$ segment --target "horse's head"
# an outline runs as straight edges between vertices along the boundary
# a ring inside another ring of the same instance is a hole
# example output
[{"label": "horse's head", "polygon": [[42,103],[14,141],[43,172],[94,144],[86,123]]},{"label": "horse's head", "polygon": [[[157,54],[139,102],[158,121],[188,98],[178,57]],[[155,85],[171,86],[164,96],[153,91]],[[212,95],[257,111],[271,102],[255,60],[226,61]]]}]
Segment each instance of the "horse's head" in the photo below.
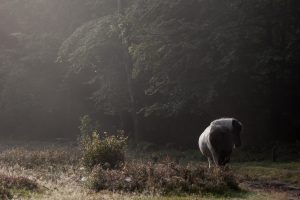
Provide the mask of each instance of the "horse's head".
[{"label": "horse's head", "polygon": [[240,147],[241,145],[241,140],[240,136],[242,129],[242,123],[236,119],[233,119],[232,122],[232,126],[233,142],[235,147]]}]

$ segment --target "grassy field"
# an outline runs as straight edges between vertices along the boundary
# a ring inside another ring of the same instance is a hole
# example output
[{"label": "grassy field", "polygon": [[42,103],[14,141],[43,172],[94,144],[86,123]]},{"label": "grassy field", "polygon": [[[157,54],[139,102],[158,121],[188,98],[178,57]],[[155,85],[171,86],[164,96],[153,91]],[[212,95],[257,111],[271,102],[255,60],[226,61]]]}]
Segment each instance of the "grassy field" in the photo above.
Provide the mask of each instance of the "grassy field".
[{"label": "grassy field", "polygon": [[272,182],[280,181],[291,185],[300,186],[300,162],[277,163],[269,162],[247,162],[243,163],[233,164],[233,170],[235,171],[242,176],[243,176],[250,180],[258,180],[266,182]]},{"label": "grassy field", "polygon": [[[132,193],[124,193],[108,191],[101,191],[97,193],[90,190],[85,186],[85,181],[87,174],[80,163],[80,156],[78,148],[75,144],[71,144],[43,143],[39,142],[27,144],[14,142],[1,143],[0,148],[0,185],[3,190],[3,183],[8,182],[7,186],[14,199],[40,199],[59,200],[70,199],[74,200],[91,199],[117,199],[156,200],[160,200],[209,199],[239,199],[252,200],[256,199],[260,200],[270,199],[275,200],[296,199],[300,199],[300,162],[287,162],[283,163],[261,162],[249,162],[235,163],[234,159],[229,167],[235,175],[242,190],[239,192],[234,192],[224,195],[213,194],[189,195],[164,196]],[[208,164],[202,160],[196,151],[178,152],[180,151],[156,151],[156,153],[143,154],[139,151],[129,150],[127,159],[148,160],[155,156],[159,159],[169,155],[180,163],[191,163],[191,165],[198,165],[205,166]],[[26,187],[32,183],[33,187]],[[0,198],[6,199],[5,195]],[[38,185],[35,188],[34,184]],[[13,184],[18,186],[17,188]]]}]

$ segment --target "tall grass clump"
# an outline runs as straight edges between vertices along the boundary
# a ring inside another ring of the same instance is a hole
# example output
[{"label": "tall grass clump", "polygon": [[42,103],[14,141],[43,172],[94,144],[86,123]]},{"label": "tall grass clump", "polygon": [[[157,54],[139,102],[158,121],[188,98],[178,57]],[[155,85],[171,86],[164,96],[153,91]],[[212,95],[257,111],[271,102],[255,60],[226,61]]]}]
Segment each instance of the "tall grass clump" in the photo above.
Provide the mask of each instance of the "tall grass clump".
[{"label": "tall grass clump", "polygon": [[80,147],[82,155],[82,163],[87,169],[92,170],[95,166],[100,165],[107,168],[117,168],[120,164],[124,162],[125,156],[125,149],[127,138],[124,134],[112,135],[105,134],[101,135],[95,132],[90,135],[85,135],[81,137],[80,142]]},{"label": "tall grass clump", "polygon": [[115,135],[110,135],[106,133],[100,133],[98,127],[93,126],[92,121],[89,117],[85,116],[81,119],[81,124],[80,129],[82,134],[79,141],[80,145],[80,148],[82,156],[82,163],[90,172],[94,167],[99,165],[106,168],[116,168],[120,166],[120,164],[124,162],[125,156],[125,149],[127,142],[127,138],[124,134],[124,131],[120,131]]}]

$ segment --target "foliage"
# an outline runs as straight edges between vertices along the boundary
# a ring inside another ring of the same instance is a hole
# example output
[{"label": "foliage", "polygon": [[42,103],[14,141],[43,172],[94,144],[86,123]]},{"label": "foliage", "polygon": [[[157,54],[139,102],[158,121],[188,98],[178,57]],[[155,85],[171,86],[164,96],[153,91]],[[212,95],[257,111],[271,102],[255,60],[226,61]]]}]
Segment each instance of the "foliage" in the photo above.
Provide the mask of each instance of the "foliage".
[{"label": "foliage", "polygon": [[96,133],[100,131],[100,125],[98,121],[97,120],[94,124],[92,118],[88,115],[84,115],[84,116],[80,118],[80,125],[79,127],[81,135],[87,135],[91,133],[96,132]]},{"label": "foliage", "polygon": [[207,193],[218,194],[226,194],[231,191],[239,190],[238,184],[230,171],[217,170],[209,171],[201,167],[193,167],[188,165],[184,166],[176,164],[173,162],[168,160],[158,163],[154,163],[150,162],[146,163],[132,162],[126,163],[121,169],[109,170],[103,169],[100,165],[95,167],[89,176],[87,184],[92,189],[97,191],[102,190],[120,191],[129,192],[144,192],[152,194],[158,193],[159,194],[175,194],[179,195],[184,193],[191,194]]},{"label": "foliage", "polygon": [[136,134],[142,139],[157,143],[175,143],[190,147],[207,124],[214,119],[225,116],[233,116],[241,120],[245,126],[244,143],[259,143],[268,140],[292,141],[299,138],[299,86],[300,75],[299,66],[299,12],[299,0],[263,0],[243,1],[237,0],[220,2],[215,0],[164,0],[127,0],[118,7],[117,0],[63,0],[30,0],[26,1],[12,0],[2,0],[0,4],[0,58],[0,110],[1,132],[20,136],[25,131],[36,137],[41,137],[40,132],[52,138],[57,136],[76,137],[77,119],[85,113],[91,113],[100,118],[103,126],[109,126],[111,130],[124,129],[132,136]]},{"label": "foliage", "polygon": [[[187,2],[183,0],[177,1],[141,1],[137,0],[131,2],[125,13],[117,18],[101,18],[96,21],[88,22],[71,35],[62,46],[60,55],[66,56],[73,66],[87,67],[93,66],[100,70],[105,66],[110,66],[110,71],[116,66],[131,65],[130,72],[122,74],[133,80],[133,90],[136,110],[145,123],[151,124],[154,118],[166,118],[165,123],[169,120],[178,120],[183,124],[187,124],[184,120],[186,115],[196,121],[200,119],[206,122],[217,117],[234,115],[244,121],[249,121],[271,131],[273,117],[269,118],[268,113],[274,112],[273,116],[278,115],[277,109],[282,99],[279,95],[288,91],[275,91],[271,86],[276,82],[284,85],[277,88],[285,88],[285,77],[275,80],[281,73],[280,67],[273,68],[275,61],[280,66],[287,65],[293,67],[298,50],[293,47],[287,51],[291,53],[284,54],[282,49],[287,48],[289,42],[297,44],[297,28],[283,29],[281,25],[290,26],[299,23],[294,20],[297,14],[293,4],[298,4],[293,1],[276,1],[272,4],[268,1],[247,3],[238,1],[219,3],[215,1],[195,1]],[[116,116],[123,111],[128,111],[126,104],[120,104],[130,97],[123,94],[119,91],[128,91],[121,84],[113,88],[118,98],[111,98],[115,102],[109,107],[117,109],[113,112]],[[124,45],[131,59],[127,60],[111,60],[107,62],[107,56],[113,59],[116,54],[122,59],[124,55]],[[272,17],[290,11],[289,22],[283,17],[275,22]],[[105,49],[111,49],[107,44],[114,45],[117,41],[119,43],[112,54],[100,53]],[[195,129],[203,129],[205,124],[199,125],[191,124],[191,137],[196,135]],[[109,97],[111,92],[103,90],[97,90],[97,96]],[[273,94],[276,100],[273,105],[267,103]],[[274,129],[273,138],[280,137],[278,129]],[[106,41],[113,40],[108,43],[102,41],[109,33],[110,37]],[[103,62],[94,61],[90,56],[94,58],[102,58]],[[288,56],[294,57],[292,63],[287,60]],[[267,14],[264,9],[269,6],[271,11]],[[107,108],[107,105],[101,104],[100,110]],[[100,76],[113,76],[102,72]],[[145,127],[142,132],[147,132],[150,127]],[[251,104],[258,109],[249,109]],[[238,96],[239,103],[233,103]],[[102,85],[110,83],[107,79]],[[264,104],[266,109],[259,110]],[[264,137],[273,137],[265,133]],[[294,80],[293,87],[298,85]],[[157,128],[156,132],[164,131]],[[96,25],[108,23],[104,26]],[[268,123],[261,124],[262,120]]]},{"label": "foliage", "polygon": [[96,107],[106,113],[113,114],[119,114],[120,112],[128,110],[128,90],[126,86],[126,76],[123,64],[122,45],[115,30],[117,26],[117,19],[113,16],[105,17],[90,21],[78,28],[68,39],[64,41],[59,51],[58,61],[70,64],[71,67],[69,68],[70,76],[75,73],[80,73],[81,71],[85,71],[89,72],[86,82],[92,87],[97,86],[90,96],[94,100]]},{"label": "foliage", "polygon": [[125,148],[127,141],[127,137],[125,137],[123,131],[117,135],[108,135],[107,133],[101,134],[94,132],[89,135],[82,135],[80,139],[80,147],[82,155],[82,163],[88,170],[92,170],[95,166],[99,165],[108,168],[119,168],[124,161],[125,157]]}]

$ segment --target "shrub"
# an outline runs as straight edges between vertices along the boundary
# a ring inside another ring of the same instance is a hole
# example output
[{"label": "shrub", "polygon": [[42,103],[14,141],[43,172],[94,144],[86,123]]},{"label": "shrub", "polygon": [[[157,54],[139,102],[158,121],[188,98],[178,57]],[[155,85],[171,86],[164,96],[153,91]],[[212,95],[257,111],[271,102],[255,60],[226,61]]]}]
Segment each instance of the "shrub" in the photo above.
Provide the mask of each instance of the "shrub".
[{"label": "shrub", "polygon": [[226,170],[208,170],[202,167],[193,167],[189,165],[181,165],[168,161],[164,161],[160,163],[154,163],[150,162],[146,163],[135,163],[133,162],[124,164],[122,168],[111,170],[104,169],[101,165],[95,167],[88,178],[87,185],[95,191],[104,190],[132,192],[141,192],[161,194],[197,194],[202,193],[225,194],[230,194],[231,191],[239,191],[238,184],[230,171]]},{"label": "shrub", "polygon": [[147,185],[148,175],[149,177],[148,168],[143,164],[127,164],[122,167],[124,168],[109,170],[103,169],[102,165],[95,166],[88,178],[87,184],[89,188],[96,191],[105,190],[117,191],[134,192],[142,192],[146,189]]},{"label": "shrub", "polygon": [[207,176],[207,181],[205,187],[203,188],[203,192],[206,192],[215,194],[226,195],[228,192],[233,191],[240,191],[237,180],[236,179],[232,173],[232,172],[227,169],[229,168],[215,168],[211,170],[208,177]]},{"label": "shrub", "polygon": [[82,163],[88,170],[92,170],[95,166],[100,165],[107,168],[116,168],[120,166],[120,164],[124,162],[125,154],[125,148],[127,141],[127,137],[124,136],[123,132],[118,133],[117,135],[113,135],[103,134],[101,135],[95,132],[90,135],[86,134],[81,136],[80,143],[80,147],[82,155]]}]

